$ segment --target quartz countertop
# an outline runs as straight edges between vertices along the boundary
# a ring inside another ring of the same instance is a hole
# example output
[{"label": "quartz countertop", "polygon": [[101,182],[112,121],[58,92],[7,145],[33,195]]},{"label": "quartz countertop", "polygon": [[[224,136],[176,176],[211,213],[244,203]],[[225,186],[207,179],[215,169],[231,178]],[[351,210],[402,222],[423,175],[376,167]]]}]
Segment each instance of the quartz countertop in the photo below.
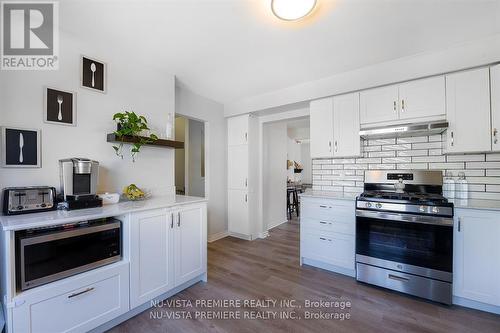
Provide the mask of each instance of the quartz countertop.
[{"label": "quartz countertop", "polygon": [[500,212],[500,200],[494,200],[474,199],[454,199],[449,201],[454,203],[454,208],[459,209],[470,209],[491,210],[499,210]]},{"label": "quartz countertop", "polygon": [[160,196],[141,201],[128,201],[115,204],[105,205],[101,207],[68,211],[60,210],[11,216],[0,216],[0,223],[4,231],[20,230],[32,228],[43,227],[68,223],[122,215],[129,213],[156,209],[167,208],[188,204],[207,202],[206,198],[176,195],[177,196]]},{"label": "quartz countertop", "polygon": [[298,194],[300,195],[298,196],[305,197],[317,198],[332,199],[348,200],[352,201],[355,200],[358,195],[357,193],[345,193],[341,192],[325,191],[307,191],[303,193]]}]

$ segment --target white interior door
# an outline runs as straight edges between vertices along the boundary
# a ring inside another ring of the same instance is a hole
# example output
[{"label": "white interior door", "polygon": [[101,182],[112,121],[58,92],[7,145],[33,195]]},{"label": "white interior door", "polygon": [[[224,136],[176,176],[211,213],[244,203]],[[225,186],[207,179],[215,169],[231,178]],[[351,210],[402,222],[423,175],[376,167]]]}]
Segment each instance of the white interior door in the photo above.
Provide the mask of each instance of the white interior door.
[{"label": "white interior door", "polygon": [[171,213],[164,210],[154,210],[145,212],[132,214],[131,221],[131,249],[130,253],[131,277],[130,279],[131,291],[130,295],[132,308],[140,305],[164,293],[173,287],[173,271],[172,252],[173,250],[171,232],[173,226]]},{"label": "white interior door", "polygon": [[360,92],[360,118],[361,124],[372,124],[389,121],[397,120],[399,119],[398,92],[398,85],[387,86],[363,91]]},{"label": "white interior door", "polygon": [[491,90],[491,108],[492,130],[492,151],[500,151],[500,65],[497,65],[490,68]]},{"label": "white interior door", "polygon": [[311,158],[324,158],[333,157],[333,98],[327,98],[323,99],[311,101],[310,106],[310,148]]},{"label": "white interior door", "polygon": [[333,97],[334,104],[333,108],[334,112],[333,130],[334,136],[334,157],[345,157],[358,156],[361,154],[360,150],[361,142],[359,134],[360,127],[359,104],[359,93],[354,93]]},{"label": "white interior door", "polygon": [[489,68],[479,68],[481,69],[472,70],[451,74],[446,76],[446,100],[447,118],[449,123],[449,127],[447,131],[447,144],[446,148],[447,152],[452,153],[482,152],[491,150],[490,94],[489,89]]},{"label": "white interior door", "polygon": [[246,190],[248,187],[249,163],[249,156],[248,145],[240,145],[236,146],[228,146],[228,189]]},{"label": "white interior door", "polygon": [[228,216],[229,232],[247,236],[250,235],[249,219],[248,200],[249,199],[248,192],[244,190],[228,190]]},{"label": "white interior door", "polygon": [[228,130],[227,128],[228,134],[228,146],[234,145],[238,145],[247,144],[248,139],[249,119],[249,115],[244,115],[228,118],[227,122]]},{"label": "white interior door", "polygon": [[444,76],[439,76],[406,82],[399,85],[400,113],[400,119],[407,119],[438,116],[445,116],[446,111],[445,104],[446,99],[445,92],[445,80]]},{"label": "white interior door", "polygon": [[202,207],[186,207],[177,212],[174,239],[174,246],[175,250],[174,254],[175,270],[175,285],[177,286],[190,280],[204,273],[206,269],[206,222],[204,219],[204,213]]}]

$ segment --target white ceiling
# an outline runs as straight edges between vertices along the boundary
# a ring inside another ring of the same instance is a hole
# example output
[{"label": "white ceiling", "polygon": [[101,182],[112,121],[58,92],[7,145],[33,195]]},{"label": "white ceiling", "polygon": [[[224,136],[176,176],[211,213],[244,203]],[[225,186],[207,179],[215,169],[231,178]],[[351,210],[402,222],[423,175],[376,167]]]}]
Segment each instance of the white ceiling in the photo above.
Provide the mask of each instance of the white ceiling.
[{"label": "white ceiling", "polygon": [[269,9],[269,0],[65,0],[60,2],[60,23],[63,30],[87,41],[111,48],[117,52],[132,54],[141,62],[147,62],[177,76],[183,83],[198,93],[223,103],[233,102],[241,99],[381,62],[432,50],[442,49],[464,42],[500,33],[500,0],[318,0],[319,8],[308,18],[300,23],[280,21],[272,16]]}]

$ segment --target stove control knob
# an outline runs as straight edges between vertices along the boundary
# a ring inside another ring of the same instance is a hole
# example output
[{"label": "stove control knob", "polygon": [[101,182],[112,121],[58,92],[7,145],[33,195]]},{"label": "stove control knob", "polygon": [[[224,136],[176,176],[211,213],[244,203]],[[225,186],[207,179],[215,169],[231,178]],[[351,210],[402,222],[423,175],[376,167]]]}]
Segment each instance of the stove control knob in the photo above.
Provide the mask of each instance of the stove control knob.
[{"label": "stove control knob", "polygon": [[373,205],[369,202],[367,202],[365,206],[368,208],[371,208],[372,206]]},{"label": "stove control knob", "polygon": [[382,204],[381,203],[377,203],[376,206],[376,208],[380,208],[378,209],[382,208]]},{"label": "stove control knob", "polygon": [[436,214],[439,213],[439,208],[437,207],[433,207],[432,210],[432,212]]},{"label": "stove control knob", "polygon": [[425,207],[424,206],[420,206],[419,209],[419,211],[423,213],[424,211],[425,213]]}]

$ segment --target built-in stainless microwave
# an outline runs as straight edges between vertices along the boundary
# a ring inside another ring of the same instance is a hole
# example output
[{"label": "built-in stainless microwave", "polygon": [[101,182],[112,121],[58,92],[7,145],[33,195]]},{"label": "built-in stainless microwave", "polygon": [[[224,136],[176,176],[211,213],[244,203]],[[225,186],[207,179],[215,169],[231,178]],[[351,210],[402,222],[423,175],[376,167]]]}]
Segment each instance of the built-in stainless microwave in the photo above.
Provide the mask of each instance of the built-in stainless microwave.
[{"label": "built-in stainless microwave", "polygon": [[17,231],[15,235],[16,249],[16,284],[18,290],[25,290],[121,260],[122,249],[121,222],[112,218],[106,218],[97,220],[79,222],[57,226]]}]

